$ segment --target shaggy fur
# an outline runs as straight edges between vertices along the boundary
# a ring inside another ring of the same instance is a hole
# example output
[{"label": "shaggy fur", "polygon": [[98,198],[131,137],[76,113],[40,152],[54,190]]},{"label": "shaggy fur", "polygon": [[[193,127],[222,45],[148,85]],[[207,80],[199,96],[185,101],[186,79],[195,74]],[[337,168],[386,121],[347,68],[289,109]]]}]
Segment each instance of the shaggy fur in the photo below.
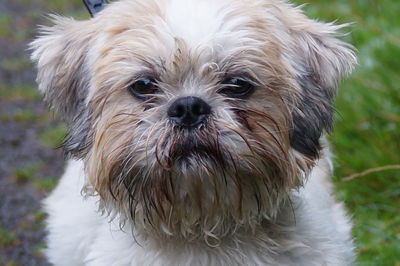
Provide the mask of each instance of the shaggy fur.
[{"label": "shaggy fur", "polygon": [[[321,141],[322,134],[331,129],[334,98],[339,80],[350,72],[356,60],[350,46],[335,38],[337,30],[342,27],[310,20],[297,8],[286,2],[275,0],[125,0],[112,3],[92,19],[83,21],[54,17],[55,27],[42,27],[41,36],[31,43],[32,57],[37,64],[39,89],[52,107],[61,113],[69,124],[69,131],[64,143],[65,152],[72,158],[59,185],[45,203],[49,232],[47,256],[56,265],[348,265],[354,260],[349,223],[341,205],[334,202],[329,188],[331,168],[328,148]],[[196,96],[208,103],[213,111],[203,125],[191,130],[178,127],[167,117],[167,110],[175,100],[184,96]],[[245,99],[230,98],[220,93],[228,78],[239,78],[255,86],[254,92]],[[158,92],[145,100],[133,97],[127,89],[131,84],[143,78],[153,79]]]}]

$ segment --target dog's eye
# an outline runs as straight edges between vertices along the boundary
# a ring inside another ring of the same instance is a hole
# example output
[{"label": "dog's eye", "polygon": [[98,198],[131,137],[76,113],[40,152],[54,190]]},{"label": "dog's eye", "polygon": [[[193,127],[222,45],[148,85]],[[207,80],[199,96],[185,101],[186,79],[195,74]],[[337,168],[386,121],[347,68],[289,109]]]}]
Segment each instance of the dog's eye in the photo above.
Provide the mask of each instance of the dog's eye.
[{"label": "dog's eye", "polygon": [[156,85],[156,83],[154,79],[147,78],[143,78],[134,82],[134,83],[130,85],[128,89],[133,96],[137,98],[142,100],[146,100],[150,98],[152,94],[153,94],[157,93],[158,89]]},{"label": "dog's eye", "polygon": [[254,90],[254,86],[250,83],[244,80],[236,78],[231,78],[223,81],[222,84],[225,86],[217,92],[232,98],[245,98],[251,94]]}]

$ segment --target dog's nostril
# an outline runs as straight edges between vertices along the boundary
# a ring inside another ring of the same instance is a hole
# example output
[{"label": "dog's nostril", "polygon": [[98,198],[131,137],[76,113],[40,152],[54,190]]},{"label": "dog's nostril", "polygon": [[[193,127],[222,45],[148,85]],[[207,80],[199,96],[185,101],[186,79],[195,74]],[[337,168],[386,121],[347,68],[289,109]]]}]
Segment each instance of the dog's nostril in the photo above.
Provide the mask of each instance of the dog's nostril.
[{"label": "dog's nostril", "polygon": [[194,127],[202,123],[211,112],[211,108],[206,102],[201,99],[197,97],[190,96],[188,97],[183,97],[178,99],[172,104],[168,110],[168,115],[172,121],[181,126],[188,127]]},{"label": "dog's nostril", "polygon": [[181,116],[185,115],[186,111],[187,111],[184,105],[178,105],[177,112],[179,116]]},{"label": "dog's nostril", "polygon": [[176,108],[172,108],[172,110],[170,107],[170,112],[168,114],[169,116],[174,117],[182,117],[185,113],[185,109],[183,105],[177,105]]},{"label": "dog's nostril", "polygon": [[201,104],[197,103],[195,103],[192,107],[192,113],[198,115],[200,115],[204,113],[205,111]]}]

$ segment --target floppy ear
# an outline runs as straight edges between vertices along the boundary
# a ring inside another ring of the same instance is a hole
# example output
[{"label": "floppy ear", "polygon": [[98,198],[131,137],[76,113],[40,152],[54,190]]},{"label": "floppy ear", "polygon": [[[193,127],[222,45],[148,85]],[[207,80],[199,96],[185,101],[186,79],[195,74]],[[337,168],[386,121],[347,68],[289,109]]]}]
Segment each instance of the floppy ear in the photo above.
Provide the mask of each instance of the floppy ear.
[{"label": "floppy ear", "polygon": [[36,63],[38,71],[37,80],[40,92],[44,95],[44,100],[54,109],[60,112],[63,117],[69,124],[69,132],[68,136],[64,142],[65,151],[70,154],[78,154],[87,144],[87,138],[89,126],[90,114],[85,102],[88,92],[91,77],[88,68],[87,60],[88,46],[91,41],[93,34],[85,24],[85,21],[79,22],[72,19],[57,17],[52,17],[55,25],[51,27],[42,27],[40,33],[39,37],[29,44],[32,51],[31,59]]},{"label": "floppy ear", "polygon": [[320,138],[324,131],[329,131],[332,126],[334,110],[333,104],[339,82],[342,78],[350,73],[356,63],[356,58],[354,54],[352,46],[343,42],[336,38],[338,30],[343,27],[317,22],[309,19],[302,15],[290,28],[290,34],[292,41],[289,48],[285,54],[284,59],[289,66],[291,72],[301,89],[300,99],[295,100],[293,114],[293,127],[291,131],[291,144],[293,148],[311,158],[316,158],[321,148],[320,143]]}]

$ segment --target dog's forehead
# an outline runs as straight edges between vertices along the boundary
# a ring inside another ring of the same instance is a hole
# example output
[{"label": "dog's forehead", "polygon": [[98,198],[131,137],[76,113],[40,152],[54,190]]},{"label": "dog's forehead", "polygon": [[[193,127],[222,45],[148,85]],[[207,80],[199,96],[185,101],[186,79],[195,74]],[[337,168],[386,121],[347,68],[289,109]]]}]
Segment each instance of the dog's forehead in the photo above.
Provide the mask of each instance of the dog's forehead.
[{"label": "dog's forehead", "polygon": [[[262,37],[259,28],[264,19],[260,10],[260,6],[257,1],[219,0],[221,1],[203,0],[141,0],[137,1],[121,1],[112,12],[120,13],[120,18],[109,23],[120,23],[121,27],[128,28],[132,35],[132,45],[137,45],[142,54],[150,53],[154,56],[162,58],[174,50],[181,50],[183,45],[186,51],[196,58],[200,54],[208,54],[204,50],[212,51],[211,54],[223,57],[238,52],[237,47],[245,51],[247,46],[254,48],[259,44]],[[140,43],[136,42],[134,34],[140,38]]]},{"label": "dog's forehead", "polygon": [[240,32],[242,26],[247,24],[252,20],[249,16],[245,14],[244,9],[238,1],[223,0],[221,1],[209,1],[205,0],[201,1],[187,0],[174,0],[164,2],[166,29],[175,37],[183,39],[191,48],[215,44],[213,45],[234,46],[243,36],[245,32]]},{"label": "dog's forehead", "polygon": [[94,84],[113,84],[113,87],[123,87],[134,79],[143,76],[152,76],[160,80],[164,83],[179,88],[198,88],[202,85],[207,86],[226,76],[244,75],[261,77],[266,75],[264,69],[271,64],[264,62],[278,62],[273,64],[275,68],[279,67],[279,55],[276,51],[277,42],[273,32],[272,23],[267,22],[274,16],[267,16],[262,1],[254,0],[222,0],[218,1],[206,0],[140,0],[134,1],[126,0],[113,3],[95,18],[104,28],[97,37],[90,56],[90,64],[93,68],[93,78]]}]

